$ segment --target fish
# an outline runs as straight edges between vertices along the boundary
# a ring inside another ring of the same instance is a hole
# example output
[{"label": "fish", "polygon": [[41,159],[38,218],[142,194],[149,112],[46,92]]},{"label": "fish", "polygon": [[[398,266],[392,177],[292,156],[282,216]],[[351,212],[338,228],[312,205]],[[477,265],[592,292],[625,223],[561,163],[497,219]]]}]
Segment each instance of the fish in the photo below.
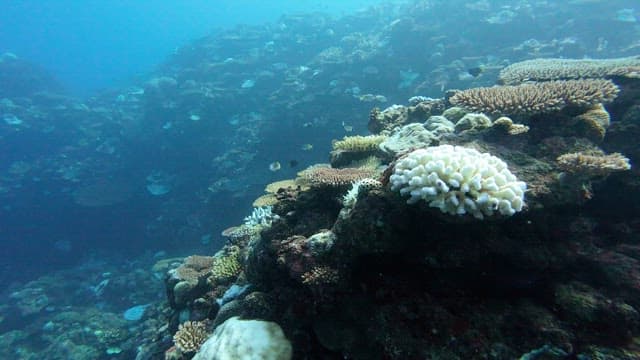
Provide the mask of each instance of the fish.
[{"label": "fish", "polygon": [[289,167],[291,168],[295,168],[300,163],[296,160],[290,160],[289,163]]},{"label": "fish", "polygon": [[301,150],[304,151],[309,151],[313,149],[313,146],[314,145],[306,143],[308,144],[304,144],[301,146]]},{"label": "fish", "polygon": [[281,169],[281,165],[280,162],[276,161],[269,164],[269,170],[273,172],[279,171]]},{"label": "fish", "polygon": [[353,130],[353,126],[348,124],[346,124],[343,120],[342,125],[343,129],[347,132],[352,132]]}]

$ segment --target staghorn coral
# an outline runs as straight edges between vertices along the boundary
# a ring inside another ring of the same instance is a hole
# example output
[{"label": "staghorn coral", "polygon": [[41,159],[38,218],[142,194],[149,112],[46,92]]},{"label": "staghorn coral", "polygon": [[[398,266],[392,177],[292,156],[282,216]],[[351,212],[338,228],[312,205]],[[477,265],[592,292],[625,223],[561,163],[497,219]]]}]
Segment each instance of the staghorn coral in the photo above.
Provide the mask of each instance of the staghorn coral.
[{"label": "staghorn coral", "polygon": [[314,166],[305,170],[300,173],[301,178],[313,187],[336,187],[347,186],[354,182],[373,175],[374,171],[368,169],[352,168],[344,168],[340,169],[323,166]]},{"label": "staghorn coral", "polygon": [[179,326],[178,330],[173,337],[174,344],[179,351],[183,353],[192,353],[197,352],[210,335],[207,329],[207,323],[203,321],[187,321]]},{"label": "staghorn coral", "polygon": [[630,170],[631,166],[628,158],[619,153],[605,154],[601,152],[577,152],[562,155],[557,158],[558,166],[564,171],[574,174],[589,176],[605,176],[613,172],[620,171]]},{"label": "staghorn coral", "polygon": [[510,85],[519,84],[526,81],[542,81],[572,79],[601,78],[609,76],[618,76],[637,77],[640,72],[640,57],[636,56],[632,57],[607,59],[561,59],[553,58],[529,60],[515,63],[503,69],[499,75],[499,79],[503,84]]},{"label": "staghorn coral", "polygon": [[480,87],[456,92],[450,99],[451,104],[463,107],[471,111],[503,115],[523,115],[528,116],[536,114],[558,111],[568,106],[585,108],[592,107],[600,103],[607,103],[613,101],[619,92],[619,88],[610,80],[596,79],[588,79],[586,80],[578,80],[556,81],[509,86]]},{"label": "staghorn coral", "polygon": [[353,152],[370,152],[378,150],[378,145],[386,139],[386,136],[382,135],[370,135],[368,136],[346,136],[341,140],[337,140],[332,143],[333,150]]}]

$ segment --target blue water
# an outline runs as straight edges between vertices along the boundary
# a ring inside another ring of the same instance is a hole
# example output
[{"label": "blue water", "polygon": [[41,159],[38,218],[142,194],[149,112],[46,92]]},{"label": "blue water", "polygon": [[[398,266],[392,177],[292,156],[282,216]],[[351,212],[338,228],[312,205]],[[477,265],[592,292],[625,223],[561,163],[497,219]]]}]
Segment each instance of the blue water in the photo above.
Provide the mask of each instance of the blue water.
[{"label": "blue water", "polygon": [[147,73],[177,49],[191,41],[216,31],[240,24],[257,24],[276,21],[283,13],[321,11],[337,15],[359,9],[380,1],[310,1],[285,1],[267,2],[247,0],[237,1],[230,0],[218,1],[192,0],[178,4],[168,1],[82,1],[64,0],[47,2],[28,0],[28,1],[3,1],[0,16],[0,38],[1,50],[15,53],[44,67],[56,75],[72,93],[85,96],[99,89],[116,85],[123,85],[132,78]]}]

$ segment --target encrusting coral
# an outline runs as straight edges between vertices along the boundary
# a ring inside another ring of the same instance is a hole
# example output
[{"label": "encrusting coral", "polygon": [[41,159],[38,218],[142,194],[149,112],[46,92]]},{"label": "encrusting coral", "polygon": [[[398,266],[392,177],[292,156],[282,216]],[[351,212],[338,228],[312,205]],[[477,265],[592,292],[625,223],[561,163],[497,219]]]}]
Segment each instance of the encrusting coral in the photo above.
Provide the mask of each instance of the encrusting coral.
[{"label": "encrusting coral", "polygon": [[449,100],[453,105],[460,106],[471,111],[489,114],[506,115],[522,115],[527,116],[544,113],[559,111],[566,107],[589,108],[601,103],[608,103],[614,100],[620,90],[611,80],[595,79],[579,80],[553,81],[512,86],[479,87],[456,92]]},{"label": "encrusting coral", "polygon": [[582,114],[579,115],[574,118],[576,120],[583,126],[585,134],[587,137],[593,140],[599,141],[603,139],[610,124],[610,115],[602,104],[597,104]]},{"label": "encrusting coral", "polygon": [[499,77],[499,81],[504,84],[509,85],[519,84],[526,81],[541,81],[594,78],[603,78],[609,76],[618,76],[637,77],[640,73],[640,56],[632,57],[608,59],[559,59],[555,58],[537,59],[529,60],[515,63],[501,70]]},{"label": "encrusting coral", "polygon": [[561,155],[557,159],[558,166],[564,171],[575,174],[590,176],[605,176],[613,172],[620,171],[630,170],[631,166],[628,158],[619,153],[606,154],[602,153],[593,153],[578,152]]},{"label": "encrusting coral", "polygon": [[339,273],[336,269],[331,268],[327,266],[317,266],[302,275],[302,282],[303,284],[315,286],[327,284],[334,284],[338,282],[340,278]]},{"label": "encrusting coral", "polygon": [[210,335],[208,331],[206,322],[202,321],[187,321],[179,326],[178,330],[173,337],[174,344],[179,351],[183,353],[192,353],[197,352]]},{"label": "encrusting coral", "polygon": [[523,134],[529,131],[529,127],[527,125],[514,123],[510,118],[504,116],[495,120],[492,125],[493,127],[498,128],[504,129],[509,135],[516,135]]}]

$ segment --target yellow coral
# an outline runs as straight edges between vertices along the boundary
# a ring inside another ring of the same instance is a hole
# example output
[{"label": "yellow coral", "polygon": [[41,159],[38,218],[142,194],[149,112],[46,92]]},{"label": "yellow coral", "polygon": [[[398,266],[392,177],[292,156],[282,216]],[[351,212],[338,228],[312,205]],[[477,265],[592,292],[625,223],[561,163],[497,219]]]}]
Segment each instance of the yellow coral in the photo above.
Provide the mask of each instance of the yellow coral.
[{"label": "yellow coral", "polygon": [[209,332],[207,330],[207,324],[203,321],[187,321],[184,323],[179,325],[179,329],[175,334],[173,338],[174,344],[179,351],[183,353],[193,353],[198,351],[203,343],[206,341],[209,336]]},{"label": "yellow coral", "polygon": [[357,168],[361,168],[361,169],[374,171],[378,169],[382,163],[380,159],[375,156],[369,156],[363,159],[352,161],[349,165],[349,167]]},{"label": "yellow coral", "polygon": [[269,193],[261,196],[254,200],[252,206],[257,208],[258,207],[271,206],[275,205],[278,201],[277,197],[273,194]]},{"label": "yellow coral", "polygon": [[386,136],[380,135],[371,135],[367,136],[347,136],[340,140],[335,140],[332,145],[334,150],[340,151],[359,152],[367,152],[374,151],[378,149],[378,145],[383,142],[386,138]]},{"label": "yellow coral", "polygon": [[233,279],[239,275],[242,270],[241,264],[238,258],[238,253],[232,252],[218,257],[216,257],[211,271],[213,279],[216,283],[223,283]]},{"label": "yellow coral", "polygon": [[272,194],[277,193],[279,189],[296,188],[298,185],[294,179],[285,179],[287,180],[282,180],[271,183],[266,186],[265,191],[266,192]]},{"label": "yellow coral", "polygon": [[509,135],[517,135],[525,133],[529,131],[529,127],[523,124],[515,123],[509,118],[504,116],[497,119],[493,122],[492,126],[501,128],[505,130]]}]

